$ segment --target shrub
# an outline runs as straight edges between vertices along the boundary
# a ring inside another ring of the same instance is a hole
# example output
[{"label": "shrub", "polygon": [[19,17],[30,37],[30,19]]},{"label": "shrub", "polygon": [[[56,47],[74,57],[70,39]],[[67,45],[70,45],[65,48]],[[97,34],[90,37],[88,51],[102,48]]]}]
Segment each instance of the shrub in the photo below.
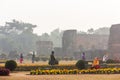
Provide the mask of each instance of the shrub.
[{"label": "shrub", "polygon": [[15,70],[16,66],[17,68],[17,63],[13,60],[8,60],[10,61],[6,61],[5,66],[5,68],[9,69],[11,71]]},{"label": "shrub", "polygon": [[37,62],[41,59],[39,57],[35,57],[35,61]]},{"label": "shrub", "polygon": [[41,57],[42,62],[43,61],[47,61],[49,59],[46,57]]},{"label": "shrub", "polygon": [[78,62],[77,60],[76,67],[79,69],[85,69],[85,61],[83,60],[79,60]]},{"label": "shrub", "polygon": [[109,59],[105,62],[108,63],[114,63],[116,62],[112,59]]},{"label": "shrub", "polygon": [[8,76],[10,72],[9,69],[2,69],[1,67],[0,72],[0,76]]}]

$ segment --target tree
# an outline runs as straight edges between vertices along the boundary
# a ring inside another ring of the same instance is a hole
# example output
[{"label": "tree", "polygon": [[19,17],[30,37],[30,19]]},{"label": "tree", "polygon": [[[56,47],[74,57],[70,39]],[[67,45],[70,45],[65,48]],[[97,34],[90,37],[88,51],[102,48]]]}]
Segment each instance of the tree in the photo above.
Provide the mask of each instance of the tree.
[{"label": "tree", "polygon": [[51,32],[51,33],[50,37],[53,43],[53,46],[56,47],[62,47],[62,36],[59,30],[59,28],[56,29]]},{"label": "tree", "polygon": [[94,29],[93,28],[89,28],[91,29],[87,29],[89,30],[87,31],[89,34],[93,34],[94,33]]},{"label": "tree", "polygon": [[50,38],[49,34],[47,33],[43,33],[41,37],[41,41],[51,41]]},{"label": "tree", "polygon": [[29,32],[33,32],[33,28],[37,27],[35,26],[37,25],[31,25],[33,24],[21,22],[14,19],[13,18],[12,22],[6,22],[5,30],[9,33],[13,31],[14,32],[15,32],[19,34],[19,32],[24,32],[25,31]]},{"label": "tree", "polygon": [[110,28],[106,27],[101,27],[103,28],[100,28],[94,31],[94,34],[105,35],[109,35],[110,33]]},{"label": "tree", "polygon": [[8,53],[12,50],[17,50],[19,54],[20,53],[22,52],[26,53],[30,51],[34,51],[35,50],[36,42],[39,38],[40,37],[35,34],[33,34],[33,29],[37,26],[29,23],[25,23],[21,21],[18,21],[14,19],[15,20],[13,20],[10,22],[6,22],[5,26],[0,26],[0,37],[1,35],[0,40],[0,47],[2,50],[3,51],[7,53]]},{"label": "tree", "polygon": [[8,56],[9,56],[10,59],[15,60],[17,58],[19,58],[19,54],[18,56],[17,51],[10,51]]},{"label": "tree", "polygon": [[7,55],[2,53],[0,56],[1,59],[6,59],[7,57]]}]

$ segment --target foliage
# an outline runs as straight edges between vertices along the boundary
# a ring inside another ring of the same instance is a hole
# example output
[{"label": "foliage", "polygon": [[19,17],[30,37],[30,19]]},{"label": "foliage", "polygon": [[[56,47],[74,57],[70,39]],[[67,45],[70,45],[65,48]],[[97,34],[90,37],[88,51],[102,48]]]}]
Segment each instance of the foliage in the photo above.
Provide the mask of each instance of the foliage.
[{"label": "foliage", "polygon": [[17,58],[19,58],[19,54],[18,56],[16,49],[15,51],[10,51],[8,56],[9,56],[10,59],[15,60]]},{"label": "foliage", "polygon": [[15,69],[17,71],[28,71],[36,69],[44,69],[42,70],[51,69],[76,69],[75,65],[56,65],[52,66],[50,65],[46,65],[34,64],[30,64],[32,65],[28,64],[29,65],[25,64],[27,65],[22,64]]},{"label": "foliage", "polygon": [[79,69],[85,69],[85,61],[81,60],[79,60],[78,62],[77,60],[76,67]]},{"label": "foliage", "polygon": [[105,62],[108,63],[115,63],[115,60],[111,59],[109,59]]},{"label": "foliage", "polygon": [[0,76],[8,76],[10,72],[9,69],[0,68]]},{"label": "foliage", "polygon": [[50,41],[50,37],[48,33],[43,33],[41,36],[41,41]]},{"label": "foliage", "polygon": [[37,62],[41,59],[39,57],[35,57],[35,61]]},{"label": "foliage", "polygon": [[0,59],[6,59],[7,57],[7,55],[2,53],[0,56]]},{"label": "foliage", "polygon": [[57,29],[56,29],[52,31],[50,36],[51,40],[53,43],[55,48],[60,47],[62,47],[62,34],[59,29],[58,27]]},{"label": "foliage", "polygon": [[43,56],[44,57],[40,57],[41,61],[45,61],[50,60],[48,58]]},{"label": "foliage", "polygon": [[103,35],[109,35],[110,33],[110,28],[106,27],[101,27],[103,28],[96,29],[94,32],[94,34]]},{"label": "foliage", "polygon": [[7,62],[6,60],[5,67],[5,68],[9,69],[11,71],[15,70],[16,66],[17,68],[17,63],[13,60],[8,60]]},{"label": "foliage", "polygon": [[95,31],[94,30],[92,27],[90,30],[89,28],[87,32],[90,34],[91,34]]},{"label": "foliage", "polygon": [[0,32],[1,36],[0,41],[0,46],[2,51],[8,53],[12,50],[14,51],[15,50],[20,53],[22,52],[20,51],[27,53],[30,51],[36,50],[35,49],[35,44],[36,46],[35,42],[40,38],[35,34],[33,32],[33,28],[34,28],[37,26],[29,23],[25,23],[21,21],[14,20],[10,22],[6,22],[6,24],[4,26],[0,27]]}]

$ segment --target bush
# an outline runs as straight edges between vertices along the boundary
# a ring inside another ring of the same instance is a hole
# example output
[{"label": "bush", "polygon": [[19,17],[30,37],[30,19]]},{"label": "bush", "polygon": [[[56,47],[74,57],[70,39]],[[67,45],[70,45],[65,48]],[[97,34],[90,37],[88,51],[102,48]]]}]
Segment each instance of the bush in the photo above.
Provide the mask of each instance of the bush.
[{"label": "bush", "polygon": [[85,61],[81,60],[79,60],[78,62],[77,60],[76,67],[79,69],[85,69]]},{"label": "bush", "polygon": [[35,57],[35,61],[37,62],[41,59],[39,57]]},{"label": "bush", "polygon": [[47,61],[49,59],[46,57],[41,57],[42,62],[43,61]]},{"label": "bush", "polygon": [[108,63],[114,63],[116,62],[112,59],[109,59],[105,62]]},{"label": "bush", "polygon": [[6,61],[5,66],[5,68],[9,69],[11,71],[15,70],[16,66],[17,68],[17,63],[13,60],[8,60],[10,61]]},{"label": "bush", "polygon": [[1,67],[0,72],[0,76],[8,76],[10,72],[9,69],[2,69]]}]

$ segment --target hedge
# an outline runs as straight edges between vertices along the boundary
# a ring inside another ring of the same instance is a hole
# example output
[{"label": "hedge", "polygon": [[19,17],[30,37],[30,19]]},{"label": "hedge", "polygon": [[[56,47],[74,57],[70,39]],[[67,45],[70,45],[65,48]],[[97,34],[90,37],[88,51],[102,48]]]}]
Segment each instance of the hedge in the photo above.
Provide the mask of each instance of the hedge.
[{"label": "hedge", "polygon": [[53,65],[55,66],[48,65],[44,65],[42,66],[19,66],[14,70],[17,71],[28,71],[36,69],[41,69],[45,70],[58,69],[76,69],[78,68],[74,65]]}]

